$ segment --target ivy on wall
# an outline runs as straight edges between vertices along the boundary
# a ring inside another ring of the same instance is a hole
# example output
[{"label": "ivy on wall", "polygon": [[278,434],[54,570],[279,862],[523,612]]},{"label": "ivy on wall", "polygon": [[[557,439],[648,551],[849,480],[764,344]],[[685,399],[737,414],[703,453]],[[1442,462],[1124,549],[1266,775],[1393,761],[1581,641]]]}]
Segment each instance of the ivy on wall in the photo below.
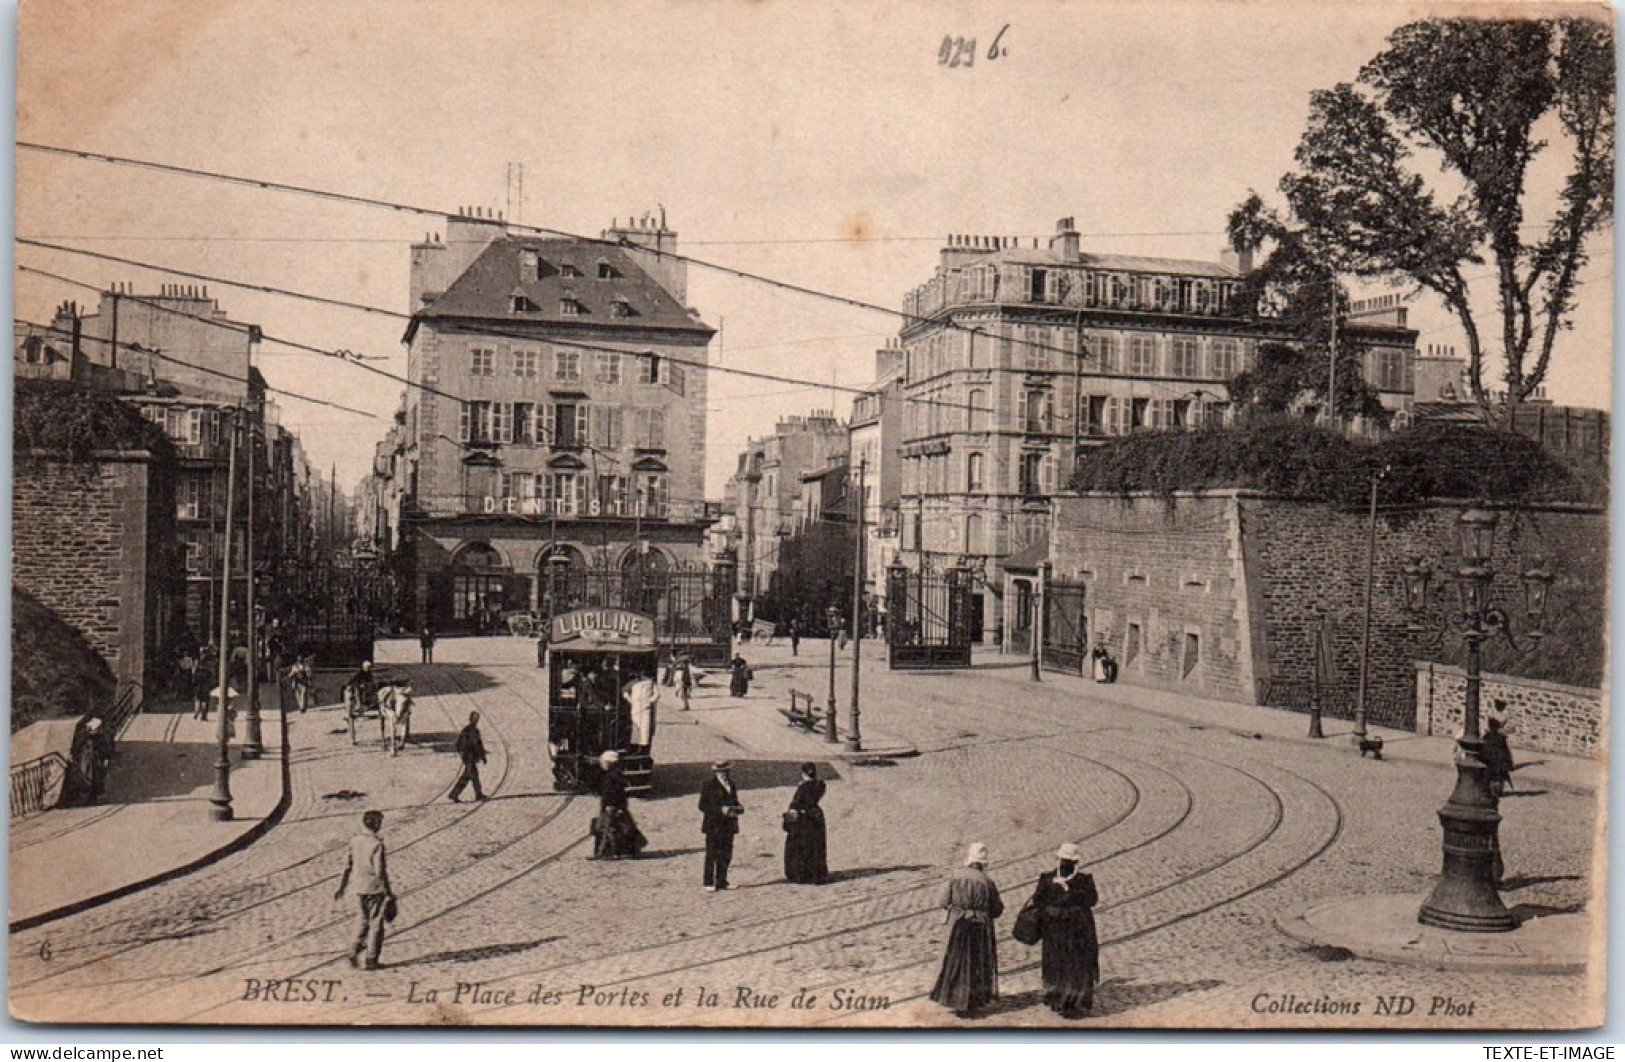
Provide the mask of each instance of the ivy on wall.
[{"label": "ivy on wall", "polygon": [[127,403],[111,394],[55,381],[18,381],[15,388],[14,429],[14,451],[21,457],[38,450],[60,460],[87,461],[97,450],[146,450],[160,456],[173,456],[173,448],[164,432]]},{"label": "ivy on wall", "polygon": [[1173,494],[1180,491],[1252,489],[1283,497],[1348,505],[1365,504],[1373,475],[1384,470],[1380,498],[1383,505],[1406,504],[1432,498],[1480,498],[1490,501],[1546,501],[1605,502],[1608,489],[1604,471],[1567,462],[1528,437],[1477,424],[1426,422],[1395,433],[1376,443],[1355,441],[1303,421],[1279,419],[1224,428],[1146,433],[1119,438],[1082,454],[1070,487],[1077,492]]}]

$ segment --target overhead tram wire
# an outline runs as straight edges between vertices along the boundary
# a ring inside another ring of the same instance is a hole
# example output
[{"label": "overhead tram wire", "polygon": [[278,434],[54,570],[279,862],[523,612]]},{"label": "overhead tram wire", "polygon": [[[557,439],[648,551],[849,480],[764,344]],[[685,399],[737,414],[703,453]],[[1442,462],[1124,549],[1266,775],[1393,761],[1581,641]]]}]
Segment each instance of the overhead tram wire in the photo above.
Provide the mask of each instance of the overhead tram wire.
[{"label": "overhead tram wire", "polygon": [[[116,342],[102,337],[79,335],[80,342],[92,342],[150,356],[166,362],[230,380],[237,383],[247,384],[246,378],[235,374],[184,360],[144,346],[138,343]],[[265,390],[286,398],[305,402],[377,420],[386,419],[374,413],[272,386],[267,382]],[[17,323],[39,331],[50,333],[72,339],[73,334],[71,330],[17,318]]]},{"label": "overhead tram wire", "polygon": [[[465,399],[429,385],[410,381],[406,378],[355,359],[340,351],[330,350],[274,336],[259,330],[258,334],[262,340],[335,359],[345,364],[350,364],[396,383],[460,403]],[[249,333],[254,327],[234,322],[218,320],[165,305],[157,300],[130,295],[120,295],[124,300],[243,334]],[[20,271],[31,273],[89,291],[100,292],[103,287],[34,267],[19,263],[15,267]],[[160,272],[167,272],[160,267],[142,266]],[[229,286],[231,281],[219,281]]]},{"label": "overhead tram wire", "polygon": [[[20,150],[117,165],[271,191],[308,196],[332,202],[450,220],[461,215],[439,209],[310,187],[122,156],[18,140],[16,147]],[[857,299],[798,285],[673,252],[639,247],[642,252],[811,297],[900,318],[909,323],[928,323],[930,319]],[[1077,357],[1088,356],[1083,352],[1011,337],[998,337],[973,327],[958,324],[950,319],[942,322],[947,329],[1003,340],[1017,346]],[[631,245],[618,241],[583,236],[562,230],[503,221],[506,228],[541,235],[559,237],[601,246],[623,247]],[[1216,230],[1177,232],[1103,233],[1088,234],[1105,238],[1221,234]],[[774,241],[698,241],[698,245],[766,243]],[[1491,272],[1463,278],[1468,281],[1495,274]],[[930,240],[935,237],[910,237],[898,239]],[[851,242],[833,237],[831,242]],[[787,242],[819,242],[813,239]],[[371,307],[365,312],[381,312]],[[1328,281],[1306,286],[1334,283]]]},{"label": "overhead tram wire", "polygon": [[[233,185],[314,197],[319,199],[351,205],[359,205],[451,221],[461,216],[444,210],[309,187],[153,161],[18,140],[17,149],[227,183]],[[769,277],[687,255],[607,239],[584,236],[563,230],[503,221],[507,230],[572,240],[597,246],[635,249],[643,253],[773,287],[777,289],[901,319],[910,325],[928,323],[932,320],[897,309]],[[1007,341],[1031,349],[1072,356],[1082,356],[1068,348],[1012,338]],[[949,329],[975,335],[988,333],[947,319],[941,323]]]},{"label": "overhead tram wire", "polygon": [[[16,242],[23,245],[229,287],[235,287],[270,295],[310,301],[411,322],[415,315],[272,286],[251,283],[118,256],[18,237]],[[834,390],[856,395],[872,394],[873,388],[801,379],[705,362],[671,359],[687,368],[709,372],[715,372],[795,386]],[[543,342],[549,346],[634,357],[649,356],[648,352],[549,337],[543,338],[527,332],[497,328],[480,328],[479,334],[532,342]],[[462,398],[327,350],[260,333],[266,341],[334,357],[406,386],[461,402]],[[919,397],[902,396],[897,400],[914,404],[989,413],[991,408]],[[214,320],[133,296],[120,296],[149,306],[244,332],[248,327]],[[19,269],[99,292],[100,287],[20,264]],[[1066,370],[1048,370],[1049,375],[1064,374]],[[1030,370],[1033,375],[1042,374],[1044,370]]]}]

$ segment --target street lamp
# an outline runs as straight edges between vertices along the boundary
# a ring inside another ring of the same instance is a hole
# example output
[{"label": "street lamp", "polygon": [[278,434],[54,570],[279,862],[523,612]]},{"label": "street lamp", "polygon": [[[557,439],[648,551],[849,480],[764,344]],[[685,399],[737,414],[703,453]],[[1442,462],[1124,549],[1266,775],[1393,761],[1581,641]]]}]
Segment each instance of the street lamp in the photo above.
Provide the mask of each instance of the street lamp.
[{"label": "street lamp", "polygon": [[[1453,574],[1460,607],[1443,615],[1438,637],[1448,631],[1460,636],[1466,647],[1464,718],[1456,761],[1457,785],[1438,815],[1444,831],[1442,871],[1434,889],[1419,911],[1418,922],[1440,928],[1471,932],[1501,932],[1513,930],[1518,923],[1498,894],[1499,828],[1498,798],[1490,787],[1480,734],[1481,652],[1484,641],[1503,635],[1518,649],[1507,612],[1491,603],[1492,553],[1497,517],[1493,511],[1474,507],[1456,521],[1462,564]],[[1541,640],[1552,574],[1539,560],[1522,572],[1527,637],[1533,644]],[[1405,607],[1415,615],[1426,609],[1433,569],[1417,557],[1403,567]]]},{"label": "street lamp", "polygon": [[238,433],[240,425],[240,411],[234,410],[231,417],[228,440],[227,487],[225,521],[221,564],[223,585],[219,620],[219,655],[217,671],[219,700],[216,741],[217,753],[214,769],[214,784],[210,799],[210,817],[215,821],[230,821],[234,818],[233,800],[229,785],[230,767],[229,753],[230,701],[229,694],[231,641],[229,616],[230,610],[232,561],[232,527],[234,516]]},{"label": "street lamp", "polygon": [[837,741],[836,670],[837,626],[840,616],[838,608],[831,604],[827,609],[827,617],[830,653],[829,658],[829,675],[828,696],[826,712],[826,740],[832,743]]}]

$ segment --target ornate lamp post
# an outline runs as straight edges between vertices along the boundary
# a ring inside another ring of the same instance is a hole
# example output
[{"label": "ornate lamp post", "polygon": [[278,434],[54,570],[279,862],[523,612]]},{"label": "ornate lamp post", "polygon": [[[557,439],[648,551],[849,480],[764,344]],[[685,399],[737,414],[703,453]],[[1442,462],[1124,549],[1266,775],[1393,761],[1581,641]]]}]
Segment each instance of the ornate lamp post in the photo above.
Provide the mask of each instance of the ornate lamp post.
[{"label": "ornate lamp post", "polygon": [[[1492,511],[1476,508],[1465,512],[1458,521],[1462,566],[1452,574],[1460,606],[1444,615],[1439,637],[1449,630],[1459,636],[1466,646],[1464,718],[1456,761],[1458,782],[1439,816],[1444,832],[1442,870],[1436,886],[1419,911],[1418,921],[1429,926],[1468,932],[1504,932],[1516,928],[1516,920],[1498,894],[1498,798],[1491,789],[1482,754],[1480,727],[1481,651],[1485,641],[1501,635],[1514,642],[1509,614],[1489,601],[1494,573],[1491,560],[1497,517]],[[1528,639],[1537,643],[1541,637],[1552,573],[1538,560],[1522,574]],[[1433,571],[1419,557],[1403,567],[1406,610],[1415,614],[1426,609]]]}]

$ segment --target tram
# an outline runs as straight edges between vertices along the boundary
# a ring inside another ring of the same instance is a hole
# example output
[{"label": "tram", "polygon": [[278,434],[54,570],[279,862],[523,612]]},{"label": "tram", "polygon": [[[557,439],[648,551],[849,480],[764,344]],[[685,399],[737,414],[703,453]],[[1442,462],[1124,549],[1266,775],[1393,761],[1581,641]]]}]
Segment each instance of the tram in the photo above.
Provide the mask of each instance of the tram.
[{"label": "tram", "polygon": [[548,746],[556,791],[575,792],[596,788],[601,776],[599,757],[604,751],[617,751],[629,791],[646,791],[653,786],[652,719],[642,734],[634,717],[631,689],[642,678],[658,683],[658,650],[653,616],[611,607],[586,607],[551,617],[546,638],[549,701]]}]

